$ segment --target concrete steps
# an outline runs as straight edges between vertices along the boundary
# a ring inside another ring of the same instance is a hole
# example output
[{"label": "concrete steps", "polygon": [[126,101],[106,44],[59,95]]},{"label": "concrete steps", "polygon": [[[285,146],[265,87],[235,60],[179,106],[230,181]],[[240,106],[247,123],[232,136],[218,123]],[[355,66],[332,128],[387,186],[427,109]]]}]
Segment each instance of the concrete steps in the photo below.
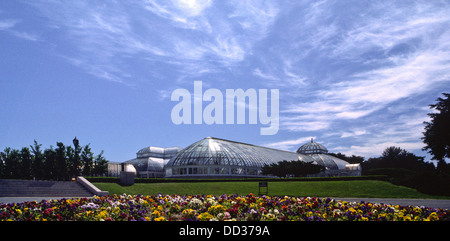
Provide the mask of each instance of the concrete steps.
[{"label": "concrete steps", "polygon": [[79,183],[74,181],[42,181],[24,180],[20,180],[0,179],[0,197],[90,197],[94,195]]}]

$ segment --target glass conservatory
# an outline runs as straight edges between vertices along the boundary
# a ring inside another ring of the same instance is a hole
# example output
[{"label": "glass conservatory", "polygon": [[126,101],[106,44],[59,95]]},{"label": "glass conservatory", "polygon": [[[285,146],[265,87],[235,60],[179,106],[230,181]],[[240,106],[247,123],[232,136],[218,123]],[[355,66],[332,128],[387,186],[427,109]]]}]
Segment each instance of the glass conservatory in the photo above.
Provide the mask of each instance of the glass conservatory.
[{"label": "glass conservatory", "polygon": [[329,176],[360,175],[361,170],[359,164],[352,164],[333,156],[327,154],[328,150],[322,145],[313,141],[302,146],[295,152],[286,151],[239,142],[210,137],[207,137],[194,143],[183,149],[177,147],[167,148],[163,148],[150,146],[142,149],[137,152],[137,158],[125,162],[134,166],[138,177],[201,177],[212,178],[247,177],[262,177],[261,171],[261,167],[282,161],[301,161],[321,165],[325,167],[325,171],[314,176]]},{"label": "glass conservatory", "polygon": [[340,176],[347,175],[356,176],[360,176],[361,170],[359,164],[351,164],[341,159],[331,155],[328,155],[328,150],[322,145],[313,141],[311,138],[311,142],[305,144],[298,148],[297,152],[300,156],[300,154],[307,155],[313,159],[314,159],[315,163],[324,166],[326,169],[324,173],[321,173],[322,176]]},{"label": "glass conservatory", "polygon": [[233,141],[210,137],[207,137],[189,146],[182,150],[166,164],[166,177],[206,176],[223,177],[245,177],[250,176],[252,177],[261,176],[261,167],[265,164],[270,164],[285,160],[289,161],[294,160],[309,162],[314,162],[314,159],[305,155],[300,155],[296,153],[259,146]]},{"label": "glass conservatory", "polygon": [[178,151],[182,149],[178,147],[164,148],[149,146],[138,151],[136,158],[125,162],[125,163],[132,164],[135,168],[137,173],[137,177],[149,178],[152,177],[164,177],[165,173],[164,170],[164,166],[169,162],[170,158],[174,157],[178,152]]}]

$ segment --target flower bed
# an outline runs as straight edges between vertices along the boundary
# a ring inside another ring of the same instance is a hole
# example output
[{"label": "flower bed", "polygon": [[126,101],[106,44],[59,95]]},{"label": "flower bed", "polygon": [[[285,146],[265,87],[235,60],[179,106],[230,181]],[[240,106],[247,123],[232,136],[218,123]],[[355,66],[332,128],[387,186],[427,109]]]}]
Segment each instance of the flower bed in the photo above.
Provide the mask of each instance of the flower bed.
[{"label": "flower bed", "polygon": [[168,221],[281,221],[428,221],[450,221],[450,210],[438,209],[414,206],[399,206],[362,202],[351,202],[341,201],[325,198],[308,197],[304,198],[286,196],[282,197],[263,196],[259,197],[250,194],[246,196],[230,195],[213,196],[209,195],[182,196],[178,195],[156,195],[148,196],[123,194],[106,196],[102,197],[54,200],[38,202],[31,202],[4,204],[0,204],[0,220],[23,221]]}]

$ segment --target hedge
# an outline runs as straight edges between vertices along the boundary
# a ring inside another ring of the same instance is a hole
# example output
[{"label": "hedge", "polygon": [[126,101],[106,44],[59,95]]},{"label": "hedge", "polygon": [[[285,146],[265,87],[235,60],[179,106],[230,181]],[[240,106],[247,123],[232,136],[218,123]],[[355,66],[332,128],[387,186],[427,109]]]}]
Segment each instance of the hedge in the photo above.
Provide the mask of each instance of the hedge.
[{"label": "hedge", "polygon": [[[328,177],[307,177],[285,178],[222,178],[218,179],[198,178],[135,178],[135,183],[181,183],[204,182],[258,182],[262,181],[269,182],[297,181],[343,181],[366,180],[374,180],[387,181],[387,175],[368,175],[366,176],[350,176]],[[120,181],[119,177],[84,177],[91,182],[119,183]]]}]

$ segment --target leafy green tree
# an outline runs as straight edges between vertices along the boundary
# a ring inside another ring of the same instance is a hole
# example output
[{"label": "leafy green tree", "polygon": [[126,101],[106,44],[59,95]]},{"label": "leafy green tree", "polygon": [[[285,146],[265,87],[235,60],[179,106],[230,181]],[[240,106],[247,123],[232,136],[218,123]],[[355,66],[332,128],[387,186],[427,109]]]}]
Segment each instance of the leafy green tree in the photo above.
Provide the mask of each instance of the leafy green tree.
[{"label": "leafy green tree", "polygon": [[339,152],[340,153],[328,153],[328,154],[336,157],[343,160],[348,162],[349,163],[354,164],[361,163],[366,159],[362,156],[356,156],[354,155],[350,156],[346,156],[346,155]]},{"label": "leafy green tree", "polygon": [[0,152],[0,178],[27,179],[31,179],[35,178],[39,180],[64,180],[81,175],[95,175],[102,176],[107,174],[108,161],[103,156],[103,151],[95,157],[95,160],[89,144],[83,147],[79,145],[77,138],[73,140],[74,146],[66,146],[61,142],[57,142],[57,147],[55,150],[52,145],[51,147],[42,151],[41,146],[35,139],[34,144],[29,147],[23,147],[20,151],[6,147],[3,152]]},{"label": "leafy green tree", "polygon": [[103,151],[100,151],[102,152],[98,155],[97,155],[95,159],[94,172],[93,174],[97,176],[103,176],[106,174],[107,174],[108,161],[103,157]]},{"label": "leafy green tree", "polygon": [[90,144],[83,146],[83,148],[81,154],[81,163],[83,167],[82,170],[82,175],[85,176],[91,176],[93,173],[93,167],[94,159],[93,154],[90,147]]},{"label": "leafy green tree", "polygon": [[436,104],[430,106],[430,108],[436,110],[437,112],[427,114],[431,117],[431,122],[424,122],[425,126],[425,132],[423,132],[424,136],[422,139],[426,146],[422,149],[425,150],[433,156],[432,160],[443,160],[446,158],[450,158],[450,93],[442,93],[447,98],[438,98]]},{"label": "leafy green tree", "polygon": [[424,162],[424,157],[420,157],[413,154],[399,147],[392,146],[385,149],[380,157],[376,158],[370,158],[366,161],[361,164],[363,174],[365,174],[372,169],[389,168],[398,168],[407,169],[412,171],[423,172],[434,172],[435,169],[433,164]]}]

